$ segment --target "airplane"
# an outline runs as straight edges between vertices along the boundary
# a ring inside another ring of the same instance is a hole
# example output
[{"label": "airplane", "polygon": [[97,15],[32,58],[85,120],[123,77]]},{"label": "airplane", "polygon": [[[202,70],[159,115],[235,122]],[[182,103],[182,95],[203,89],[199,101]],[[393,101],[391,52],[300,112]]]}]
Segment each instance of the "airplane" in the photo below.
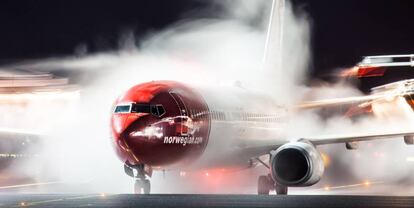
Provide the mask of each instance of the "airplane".
[{"label": "airplane", "polygon": [[[378,139],[403,137],[406,144],[414,144],[414,132],[410,131],[392,132],[386,132],[379,134],[371,134],[337,135],[313,137],[289,138],[284,135],[283,130],[287,122],[289,108],[278,105],[269,95],[239,87],[231,87],[206,88],[174,81],[151,81],[134,86],[122,94],[115,102],[111,118],[111,140],[116,153],[124,165],[124,169],[126,174],[136,179],[134,189],[136,193],[150,194],[150,183],[149,178],[154,170],[203,170],[211,168],[253,168],[260,163],[269,169],[269,175],[263,175],[258,178],[257,193],[267,195],[274,189],[278,195],[286,195],[289,187],[301,187],[314,185],[322,178],[324,170],[324,164],[317,146],[338,143],[344,143],[347,149],[355,149],[358,142]],[[380,103],[390,99],[390,96],[396,99],[414,93],[410,90],[401,92],[393,90],[390,94],[382,92],[373,95],[363,96],[356,98],[342,99],[335,102],[328,100],[324,101],[310,102],[296,108],[303,109],[353,103],[367,103],[371,105]],[[263,160],[263,156],[268,156],[268,161]]]},{"label": "airplane", "polygon": [[388,55],[368,56],[364,56],[362,60],[354,66],[350,68],[344,70],[340,72],[339,77],[352,77],[356,78],[360,80],[360,84],[359,88],[362,92],[369,93],[372,88],[390,83],[408,79],[413,79],[414,77],[413,69],[414,65],[414,54],[399,54],[395,55]]},{"label": "airplane", "polygon": [[[414,131],[386,132],[375,134],[358,134],[292,138],[287,137],[284,132],[291,108],[281,106],[266,93],[249,90],[241,87],[202,87],[175,81],[152,81],[133,86],[116,99],[111,116],[111,141],[117,155],[124,164],[124,172],[135,179],[134,193],[150,194],[151,187],[149,178],[155,170],[202,170],[212,168],[226,168],[239,169],[252,168],[259,164],[268,168],[269,173],[258,177],[257,194],[267,195],[273,190],[279,195],[286,195],[289,187],[300,187],[315,185],[323,177],[324,167],[322,156],[316,148],[320,145],[343,143],[347,149],[356,149],[358,142],[378,139],[403,137],[406,144],[414,144]],[[332,100],[322,100],[306,102],[294,107],[295,110],[320,109],[338,106],[349,106],[345,115],[352,116],[371,111],[381,104],[397,99],[405,98],[409,105],[413,104],[411,97],[414,92],[414,84],[396,83],[395,85],[405,85],[404,89],[394,86],[381,86],[370,95]],[[283,35],[285,0],[273,0],[272,3],[262,65],[263,70],[282,67]],[[359,67],[352,68],[350,72],[356,72],[358,78],[382,76],[385,70],[379,66],[370,67],[377,59],[393,61],[389,57],[366,57]],[[407,56],[410,63],[414,60],[411,56]],[[403,58],[405,63],[406,56],[394,58]],[[406,82],[414,83],[413,79]]]}]

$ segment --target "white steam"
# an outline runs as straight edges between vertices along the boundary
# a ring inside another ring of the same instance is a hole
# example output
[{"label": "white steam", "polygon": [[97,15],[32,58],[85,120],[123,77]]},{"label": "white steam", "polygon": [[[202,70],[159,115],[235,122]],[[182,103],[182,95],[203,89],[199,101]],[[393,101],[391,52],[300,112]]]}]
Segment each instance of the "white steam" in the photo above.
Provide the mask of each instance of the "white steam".
[{"label": "white steam", "polygon": [[[284,62],[283,70],[276,70],[275,67],[262,68],[262,60],[271,2],[266,0],[254,1],[218,1],[213,12],[216,17],[208,19],[183,20],[159,32],[152,34],[140,40],[137,47],[132,33],[128,33],[119,41],[123,49],[118,52],[63,59],[51,59],[26,66],[43,70],[59,68],[84,71],[94,74],[91,78],[81,80],[83,85],[79,112],[64,117],[67,122],[57,123],[51,118],[50,122],[55,124],[53,130],[48,132],[48,137],[57,142],[48,149],[49,155],[59,155],[49,158],[52,167],[58,167],[59,179],[69,185],[62,191],[69,192],[132,192],[133,180],[123,173],[123,164],[116,157],[110,145],[109,122],[111,107],[116,97],[130,87],[139,83],[154,80],[173,80],[204,85],[216,85],[228,81],[240,81],[244,87],[269,92],[282,104],[292,103],[292,99],[287,99],[291,93],[285,90],[294,86],[304,78],[309,58],[309,29],[305,17],[298,17],[293,14],[289,5],[287,5],[285,17]],[[168,180],[174,173],[168,173],[164,180],[161,173],[156,173],[152,180],[154,193],[181,192],[211,190],[202,188],[190,188],[193,184],[189,183],[187,189],[182,186],[186,183],[176,185],[178,180]],[[226,189],[217,185],[222,190],[215,193],[238,192],[237,188]],[[42,191],[52,191],[57,188],[47,187]],[[248,192],[254,190],[249,183]],[[246,178],[239,181],[251,181]],[[236,176],[232,173],[226,176]],[[175,187],[182,187],[178,191]]]},{"label": "white steam", "polygon": [[[307,76],[310,54],[310,24],[305,14],[294,14],[290,4],[285,6],[282,63],[280,69],[271,65],[263,69],[262,62],[265,39],[271,2],[266,0],[242,0],[240,1],[220,1],[216,4],[220,10],[215,12],[216,18],[207,19],[183,20],[160,32],[154,33],[139,41],[139,47],[135,46],[136,41],[130,32],[120,42],[124,49],[118,52],[92,55],[79,58],[54,59],[27,66],[42,69],[61,68],[91,72],[94,76],[82,81],[84,86],[81,93],[80,110],[74,113],[62,114],[48,118],[53,128],[48,134],[49,139],[56,141],[48,150],[49,155],[59,155],[48,158],[59,173],[59,180],[65,182],[66,189],[56,188],[40,189],[43,191],[132,193],[133,180],[123,173],[123,165],[116,157],[110,145],[109,122],[111,106],[118,95],[130,87],[139,83],[154,80],[173,80],[206,85],[215,85],[225,80],[239,80],[244,87],[268,92],[281,104],[295,104],[311,90],[314,98],[331,98],[330,94],[338,95],[338,91],[329,86],[323,90],[314,88],[310,89],[302,85]],[[296,128],[288,129],[287,135],[294,137],[299,136],[316,135],[324,133],[347,133],[356,129],[363,130],[365,125],[377,130],[378,126],[372,124],[371,120],[364,120],[356,123],[344,118],[335,118],[325,121],[313,112],[293,116],[291,122]],[[353,158],[353,153],[341,151],[341,155],[336,155],[338,162],[351,169],[350,173],[361,178],[375,168],[378,173],[397,169],[389,169],[388,160],[381,161],[361,167],[364,160]],[[158,172],[152,179],[154,193],[185,192],[207,190],[199,188],[193,188],[184,181],[176,179],[177,175],[167,172],[165,178]],[[234,189],[217,185],[220,189],[208,189],[220,193],[254,193],[257,173],[249,172],[248,177],[244,178],[234,174],[229,176],[241,179],[228,186],[240,184],[245,187]],[[349,88],[341,95],[345,96],[359,94],[355,89]],[[364,155],[364,147],[356,153]],[[66,122],[57,122],[55,118],[61,121],[63,117]],[[337,85],[337,89],[345,89],[341,85]],[[325,152],[334,151],[322,147]],[[297,131],[299,125],[301,132]]]}]

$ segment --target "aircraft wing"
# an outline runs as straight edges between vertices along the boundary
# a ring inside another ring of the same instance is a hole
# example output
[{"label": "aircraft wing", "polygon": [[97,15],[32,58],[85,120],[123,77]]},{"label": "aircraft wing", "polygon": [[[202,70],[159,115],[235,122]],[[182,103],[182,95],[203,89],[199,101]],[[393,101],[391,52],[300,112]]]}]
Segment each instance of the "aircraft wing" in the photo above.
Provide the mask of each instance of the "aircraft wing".
[{"label": "aircraft wing", "polygon": [[356,135],[335,135],[327,136],[315,137],[303,138],[303,140],[308,141],[317,146],[318,145],[332,144],[339,143],[355,142],[362,141],[367,141],[381,139],[400,138],[398,137],[407,138],[414,137],[414,131],[406,131],[408,132],[387,133],[367,134],[363,135],[363,134],[359,135],[355,134]]},{"label": "aircraft wing", "polygon": [[340,98],[328,99],[313,101],[304,102],[296,106],[295,107],[299,109],[306,109],[319,108],[333,106],[341,105],[354,104],[369,103],[375,100],[389,98],[390,96],[394,97],[398,95],[387,95],[389,96],[382,95],[368,95],[366,96],[360,96],[352,97]]},{"label": "aircraft wing", "polygon": [[275,150],[281,146],[287,143],[295,141],[305,141],[310,142],[316,146],[323,145],[341,143],[349,143],[363,141],[367,141],[383,139],[403,139],[408,144],[414,144],[414,131],[407,131],[405,132],[395,132],[383,133],[361,134],[337,135],[320,136],[312,137],[305,137],[295,140],[285,140],[275,139],[273,143],[271,144],[256,146],[252,146],[246,147],[240,150],[241,151],[241,155],[246,156],[250,158],[253,158],[268,154],[270,151]]},{"label": "aircraft wing", "polygon": [[401,97],[407,95],[412,95],[412,93],[407,93],[389,92],[391,93],[371,94],[373,95],[359,96],[342,98],[326,99],[321,100],[304,102],[296,106],[294,106],[298,109],[305,109],[320,108],[333,106],[357,104],[355,105],[369,105],[374,102],[384,101],[388,101],[398,97]]},{"label": "aircraft wing", "polygon": [[369,105],[374,102],[390,101],[398,97],[410,96],[414,96],[414,79],[404,80],[383,85],[371,89],[371,95],[349,97],[341,98],[325,99],[313,101],[307,101],[300,104],[295,107],[298,109],[306,109],[319,108],[333,106],[354,104],[361,105]]}]

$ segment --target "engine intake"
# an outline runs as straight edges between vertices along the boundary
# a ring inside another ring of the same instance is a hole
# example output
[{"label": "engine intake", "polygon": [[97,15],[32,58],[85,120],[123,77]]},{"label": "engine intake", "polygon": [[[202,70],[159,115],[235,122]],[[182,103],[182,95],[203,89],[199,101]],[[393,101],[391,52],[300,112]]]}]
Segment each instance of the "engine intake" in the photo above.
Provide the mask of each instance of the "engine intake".
[{"label": "engine intake", "polygon": [[289,186],[310,186],[318,182],[321,178],[323,174],[324,170],[324,166],[322,158],[320,154],[312,144],[305,142],[293,142],[284,145],[279,148],[275,151],[271,153],[271,173],[274,180],[278,183],[282,185]]}]

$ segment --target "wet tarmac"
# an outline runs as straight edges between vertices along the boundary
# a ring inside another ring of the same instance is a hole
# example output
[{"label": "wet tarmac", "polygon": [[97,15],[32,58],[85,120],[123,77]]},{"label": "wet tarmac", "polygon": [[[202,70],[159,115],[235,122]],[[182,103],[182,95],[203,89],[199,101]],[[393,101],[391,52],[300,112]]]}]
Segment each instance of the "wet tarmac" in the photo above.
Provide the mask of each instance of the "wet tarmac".
[{"label": "wet tarmac", "polygon": [[76,194],[0,194],[0,207],[275,207],[294,208],[299,207],[303,208],[310,207],[346,207],[351,208],[355,207],[362,208],[378,207],[376,208],[389,207],[414,207],[414,197],[376,196],[346,196],[324,195],[311,195],[307,196],[303,195],[279,196],[235,195],[173,195],[155,194],[149,195],[117,194],[112,195],[102,194],[88,194],[86,195]]}]

